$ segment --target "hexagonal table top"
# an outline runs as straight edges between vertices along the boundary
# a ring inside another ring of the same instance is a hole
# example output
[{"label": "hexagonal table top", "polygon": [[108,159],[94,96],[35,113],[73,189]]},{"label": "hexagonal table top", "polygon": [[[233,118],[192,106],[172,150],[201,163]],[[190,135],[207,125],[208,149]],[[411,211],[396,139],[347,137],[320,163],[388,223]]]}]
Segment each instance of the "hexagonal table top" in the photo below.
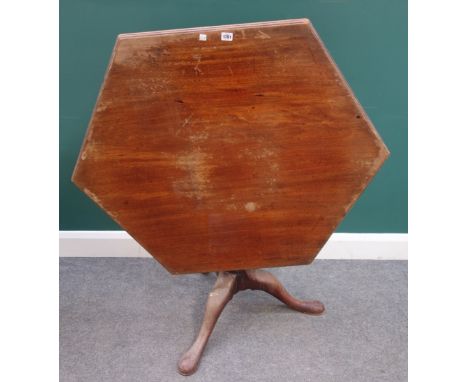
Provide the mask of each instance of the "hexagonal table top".
[{"label": "hexagonal table top", "polygon": [[187,273],[307,264],[311,262],[387,157],[388,151],[308,20],[291,20],[118,35],[105,77],[73,175],[73,181],[171,273]]}]

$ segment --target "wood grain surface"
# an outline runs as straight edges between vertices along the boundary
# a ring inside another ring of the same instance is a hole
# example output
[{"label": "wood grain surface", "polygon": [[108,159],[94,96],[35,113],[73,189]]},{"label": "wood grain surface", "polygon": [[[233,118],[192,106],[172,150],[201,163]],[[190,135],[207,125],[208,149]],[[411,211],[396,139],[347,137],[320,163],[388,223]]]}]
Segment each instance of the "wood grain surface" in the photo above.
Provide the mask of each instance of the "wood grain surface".
[{"label": "wood grain surface", "polygon": [[[110,62],[73,175],[73,181],[165,267],[171,273],[221,271],[304,264],[310,263],[388,156],[388,151],[308,20],[300,19],[269,22],[119,35]],[[232,41],[222,41],[221,32],[232,33]]]}]

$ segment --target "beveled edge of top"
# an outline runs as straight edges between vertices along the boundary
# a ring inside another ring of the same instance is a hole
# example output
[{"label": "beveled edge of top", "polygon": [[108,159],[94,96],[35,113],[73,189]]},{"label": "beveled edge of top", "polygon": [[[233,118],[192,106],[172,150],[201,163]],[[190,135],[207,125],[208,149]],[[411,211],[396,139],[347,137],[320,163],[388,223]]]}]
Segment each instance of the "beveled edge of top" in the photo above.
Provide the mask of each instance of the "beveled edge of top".
[{"label": "beveled edge of top", "polygon": [[213,31],[225,29],[241,28],[243,29],[259,27],[265,27],[283,25],[307,24],[311,25],[310,19],[305,18],[298,19],[291,19],[268,21],[245,23],[229,24],[212,26],[196,27],[173,29],[154,31],[127,33],[118,34],[117,39],[124,39],[135,38],[148,37],[171,34],[176,34],[191,33],[203,30],[204,31]]}]

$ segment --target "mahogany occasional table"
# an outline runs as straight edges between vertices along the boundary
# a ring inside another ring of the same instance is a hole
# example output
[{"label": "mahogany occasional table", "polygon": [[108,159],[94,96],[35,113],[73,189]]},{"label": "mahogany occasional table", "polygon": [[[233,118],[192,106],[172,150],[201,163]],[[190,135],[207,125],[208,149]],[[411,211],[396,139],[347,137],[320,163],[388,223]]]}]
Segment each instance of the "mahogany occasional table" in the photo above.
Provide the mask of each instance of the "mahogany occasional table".
[{"label": "mahogany occasional table", "polygon": [[207,341],[222,310],[236,292],[247,289],[262,290],[271,294],[293,309],[304,313],[319,314],[325,310],[319,301],[300,301],[290,295],[273,275],[257,268],[310,264],[353,204],[386,159],[389,152],[333,61],[308,19],[279,21],[127,34],[118,36],[103,83],[73,175],[73,181],[172,274],[218,272],[218,278],[208,298],[205,315],[198,337],[179,362],[178,371],[186,376],[195,372]]}]

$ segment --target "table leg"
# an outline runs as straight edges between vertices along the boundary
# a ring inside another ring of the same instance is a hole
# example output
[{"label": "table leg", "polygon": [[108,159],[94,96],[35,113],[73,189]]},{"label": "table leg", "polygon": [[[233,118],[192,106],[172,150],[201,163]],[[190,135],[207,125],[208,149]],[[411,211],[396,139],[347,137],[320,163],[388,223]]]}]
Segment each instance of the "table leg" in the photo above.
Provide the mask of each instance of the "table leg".
[{"label": "table leg", "polygon": [[243,272],[245,272],[245,276],[240,278],[241,282],[239,286],[239,290],[247,289],[264,291],[277,298],[290,308],[303,313],[318,315],[324,312],[325,308],[321,302],[316,300],[305,301],[297,299],[288,293],[288,292],[278,279],[272,273],[262,270],[248,270]]},{"label": "table leg", "polygon": [[294,310],[309,314],[319,314],[323,313],[325,309],[323,304],[319,301],[314,300],[308,301],[299,300],[289,294],[285,288],[275,276],[268,272],[261,270],[248,270],[246,271],[224,272],[219,272],[217,280],[208,298],[203,321],[198,336],[190,348],[184,354],[179,361],[178,366],[179,373],[187,376],[193,374],[197,369],[202,355],[208,340],[221,313],[226,305],[238,291],[249,289],[254,290],[262,290],[272,295]]},{"label": "table leg", "polygon": [[197,338],[190,348],[181,358],[178,364],[178,370],[181,375],[191,375],[196,371],[201,357],[207,342],[222,311],[226,305],[236,292],[236,280],[238,276],[236,273],[220,272],[214,287],[210,294],[207,301],[204,319]]}]

